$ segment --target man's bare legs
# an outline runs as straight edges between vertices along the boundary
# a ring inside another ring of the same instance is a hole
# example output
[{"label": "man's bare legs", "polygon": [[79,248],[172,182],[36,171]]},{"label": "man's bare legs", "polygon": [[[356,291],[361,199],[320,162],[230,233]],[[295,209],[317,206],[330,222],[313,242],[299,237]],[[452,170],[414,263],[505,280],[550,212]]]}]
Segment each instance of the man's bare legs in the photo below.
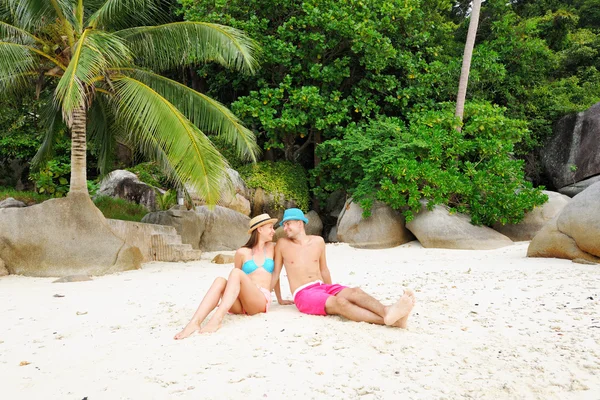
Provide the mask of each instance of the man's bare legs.
[{"label": "man's bare legs", "polygon": [[360,289],[358,288],[348,288],[341,291],[335,296],[330,297],[326,303],[326,310],[327,314],[337,314],[358,322],[366,322],[383,325],[387,325],[406,328],[408,317],[414,305],[414,294],[410,289],[406,289],[402,297],[393,306],[385,306],[380,302]]},{"label": "man's bare legs", "polygon": [[200,326],[203,321],[208,315],[218,304],[225,289],[228,281],[221,277],[217,277],[202,300],[198,308],[185,328],[174,337],[175,340],[180,340],[188,337],[193,333],[200,330]]},{"label": "man's bare legs", "polygon": [[200,333],[209,333],[217,331],[221,327],[221,323],[225,315],[239,298],[240,301],[247,314],[252,315],[265,311],[266,307],[266,302],[265,297],[261,291],[250,279],[244,272],[239,269],[233,269],[230,274],[225,289],[223,293],[221,302],[213,315],[209,321],[204,327],[200,329]]}]

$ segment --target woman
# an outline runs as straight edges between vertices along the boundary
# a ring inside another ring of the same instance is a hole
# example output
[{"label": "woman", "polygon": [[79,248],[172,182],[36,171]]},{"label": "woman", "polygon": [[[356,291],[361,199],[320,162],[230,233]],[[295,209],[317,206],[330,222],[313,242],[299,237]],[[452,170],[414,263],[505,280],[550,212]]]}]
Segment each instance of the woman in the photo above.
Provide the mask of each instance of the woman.
[{"label": "woman", "polygon": [[[277,219],[272,218],[266,213],[250,219],[248,232],[251,236],[247,243],[235,252],[234,267],[227,280],[221,277],[217,277],[204,297],[192,318],[185,328],[174,337],[177,340],[184,339],[196,331],[203,333],[215,332],[219,329],[226,313],[243,314],[253,315],[259,313],[267,312],[271,301],[271,277],[274,267],[274,249],[275,245],[272,241],[274,234],[273,226]],[[201,328],[202,322],[217,305],[219,306],[207,324]],[[291,304],[291,301],[282,301],[282,304]]]}]

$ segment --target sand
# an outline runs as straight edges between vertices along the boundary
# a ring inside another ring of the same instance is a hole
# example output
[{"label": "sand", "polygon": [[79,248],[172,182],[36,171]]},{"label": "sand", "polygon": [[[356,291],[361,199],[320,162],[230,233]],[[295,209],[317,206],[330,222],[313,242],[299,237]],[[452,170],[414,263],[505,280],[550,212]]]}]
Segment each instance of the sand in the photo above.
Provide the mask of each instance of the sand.
[{"label": "sand", "polygon": [[[0,277],[0,392],[4,399],[299,399],[600,399],[600,266],[576,264],[562,259],[526,259],[527,241],[494,251],[466,251],[423,248],[415,241],[396,248],[381,250],[356,250],[344,244],[327,244],[328,261],[334,282],[360,287],[385,303],[394,302],[405,285],[414,289],[418,300],[407,330],[352,322],[338,317],[303,316],[292,306],[271,305],[271,313],[254,316],[227,316],[221,330],[211,335],[196,335],[179,342],[172,338],[185,325],[215,277],[227,275],[232,266],[211,264],[210,260],[216,253],[206,253],[201,261],[185,263],[147,263],[141,270],[100,277],[87,282],[53,283],[54,278]],[[283,286],[284,297],[290,298],[289,287]]]}]

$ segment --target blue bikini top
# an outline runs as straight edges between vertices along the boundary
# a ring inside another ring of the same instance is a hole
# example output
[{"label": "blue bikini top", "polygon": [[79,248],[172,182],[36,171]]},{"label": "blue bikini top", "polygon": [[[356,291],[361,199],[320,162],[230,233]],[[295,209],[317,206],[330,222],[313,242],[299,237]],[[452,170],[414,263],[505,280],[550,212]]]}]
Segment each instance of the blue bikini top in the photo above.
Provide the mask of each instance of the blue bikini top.
[{"label": "blue bikini top", "polygon": [[[246,261],[242,266],[242,271],[248,275],[255,271],[259,267],[255,262],[253,258]],[[266,248],[264,251],[264,261],[262,266],[268,273],[273,273],[274,269],[274,260],[270,258],[266,258]]]}]

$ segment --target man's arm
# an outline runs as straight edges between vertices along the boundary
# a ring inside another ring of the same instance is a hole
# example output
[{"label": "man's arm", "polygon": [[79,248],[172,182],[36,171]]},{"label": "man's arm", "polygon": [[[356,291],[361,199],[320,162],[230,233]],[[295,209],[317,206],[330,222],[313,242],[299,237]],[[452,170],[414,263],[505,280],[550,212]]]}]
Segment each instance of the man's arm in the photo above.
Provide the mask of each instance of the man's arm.
[{"label": "man's arm", "polygon": [[320,248],[321,248],[321,252],[319,260],[320,266],[320,271],[322,279],[325,284],[332,284],[332,281],[329,269],[328,270],[326,259],[326,249],[324,240],[320,237],[321,241],[319,244]]},{"label": "man's arm", "polygon": [[289,305],[294,304],[293,301],[287,300],[283,300],[281,296],[280,283],[280,274],[283,267],[283,257],[281,251],[282,244],[278,241],[275,247],[274,254],[274,270],[272,274],[271,289],[274,289],[278,303],[282,305]]}]

